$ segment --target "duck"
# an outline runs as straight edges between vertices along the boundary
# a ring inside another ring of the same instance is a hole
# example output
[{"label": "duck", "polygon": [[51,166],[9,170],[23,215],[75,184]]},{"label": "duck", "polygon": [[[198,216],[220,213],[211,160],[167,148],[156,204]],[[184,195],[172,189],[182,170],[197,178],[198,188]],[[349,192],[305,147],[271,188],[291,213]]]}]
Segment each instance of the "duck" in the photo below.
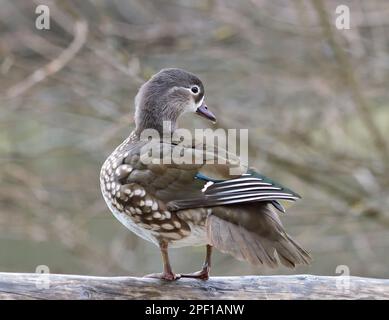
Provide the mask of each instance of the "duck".
[{"label": "duck", "polygon": [[[153,243],[160,249],[163,266],[163,272],[146,275],[148,277],[171,281],[181,278],[210,279],[211,259],[213,248],[256,266],[275,268],[281,265],[292,268],[298,265],[308,265],[311,261],[311,255],[297,243],[285,230],[279,216],[286,212],[283,203],[296,201],[301,198],[298,194],[242,163],[236,154],[230,152],[220,153],[221,145],[204,146],[204,141],[194,141],[184,144],[174,139],[174,134],[178,131],[177,122],[183,114],[190,113],[216,123],[216,117],[205,103],[205,91],[203,83],[196,75],[178,68],[166,68],[155,74],[141,86],[135,98],[135,128],[129,135],[108,157],[102,166],[100,174],[100,184],[103,197],[108,207],[115,217],[127,228],[138,236]],[[174,273],[169,260],[169,248],[204,246],[206,250],[204,263],[199,271],[185,274]],[[171,161],[172,154],[187,155],[191,161]]]}]

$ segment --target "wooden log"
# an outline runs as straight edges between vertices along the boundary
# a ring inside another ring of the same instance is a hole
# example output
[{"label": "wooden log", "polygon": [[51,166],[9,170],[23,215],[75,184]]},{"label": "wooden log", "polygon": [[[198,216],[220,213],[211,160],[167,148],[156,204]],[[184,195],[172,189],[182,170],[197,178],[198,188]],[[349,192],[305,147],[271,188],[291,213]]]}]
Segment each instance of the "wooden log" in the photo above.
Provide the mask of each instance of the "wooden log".
[{"label": "wooden log", "polygon": [[188,279],[181,279],[174,282],[170,282],[154,279],[130,277],[102,277],[71,275],[46,274],[0,273],[0,299],[306,299],[389,299],[389,280],[357,277],[324,276],[306,275],[278,276],[213,277],[207,281]]}]

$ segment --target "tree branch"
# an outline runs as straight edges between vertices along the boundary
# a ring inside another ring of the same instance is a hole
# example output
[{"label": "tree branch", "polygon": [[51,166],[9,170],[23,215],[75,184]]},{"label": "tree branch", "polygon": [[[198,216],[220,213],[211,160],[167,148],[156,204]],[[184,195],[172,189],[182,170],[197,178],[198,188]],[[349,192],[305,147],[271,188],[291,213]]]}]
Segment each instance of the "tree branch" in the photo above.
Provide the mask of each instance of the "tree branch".
[{"label": "tree branch", "polygon": [[74,28],[74,38],[72,42],[60,55],[50,62],[44,66],[36,70],[30,75],[20,82],[8,89],[6,94],[8,98],[13,98],[22,94],[38,83],[42,81],[48,77],[56,73],[66,66],[74,57],[80,50],[83,46],[86,40],[88,32],[88,24],[84,21],[76,21]]},{"label": "tree branch", "polygon": [[306,299],[389,299],[389,280],[357,277],[323,276],[305,275],[277,276],[213,277],[207,281],[188,279],[181,279],[175,282],[168,282],[154,279],[130,277],[100,277],[69,275],[45,274],[0,273],[0,299]]}]

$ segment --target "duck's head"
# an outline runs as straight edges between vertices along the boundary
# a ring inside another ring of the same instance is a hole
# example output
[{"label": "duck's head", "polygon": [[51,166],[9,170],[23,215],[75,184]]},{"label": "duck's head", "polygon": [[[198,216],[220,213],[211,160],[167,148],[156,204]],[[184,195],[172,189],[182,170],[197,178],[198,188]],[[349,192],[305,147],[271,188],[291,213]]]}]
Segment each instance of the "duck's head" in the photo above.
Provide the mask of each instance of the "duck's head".
[{"label": "duck's head", "polygon": [[174,131],[177,119],[183,114],[189,112],[197,114],[215,122],[216,118],[208,108],[204,102],[204,87],[200,79],[193,74],[177,68],[171,68],[162,70],[150,78],[146,83],[142,85],[135,99],[135,121],[137,134],[139,134],[145,129],[154,129],[162,133],[164,121],[170,121],[171,125],[171,130]]}]

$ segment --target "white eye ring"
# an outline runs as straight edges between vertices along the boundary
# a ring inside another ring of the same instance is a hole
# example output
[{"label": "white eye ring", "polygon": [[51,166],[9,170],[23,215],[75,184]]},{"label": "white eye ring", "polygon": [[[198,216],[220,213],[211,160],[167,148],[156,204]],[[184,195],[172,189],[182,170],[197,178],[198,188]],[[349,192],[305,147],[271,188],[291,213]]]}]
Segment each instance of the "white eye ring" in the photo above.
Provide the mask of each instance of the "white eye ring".
[{"label": "white eye ring", "polygon": [[196,85],[195,85],[190,88],[190,89],[192,93],[196,95],[200,93],[200,88]]}]

